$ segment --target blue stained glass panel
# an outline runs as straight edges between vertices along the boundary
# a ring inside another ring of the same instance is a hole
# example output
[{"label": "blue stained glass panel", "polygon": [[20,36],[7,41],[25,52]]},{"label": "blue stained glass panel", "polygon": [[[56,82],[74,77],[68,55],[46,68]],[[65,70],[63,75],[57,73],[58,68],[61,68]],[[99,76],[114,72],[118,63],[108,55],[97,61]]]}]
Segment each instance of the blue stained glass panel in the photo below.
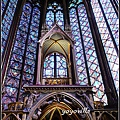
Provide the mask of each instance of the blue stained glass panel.
[{"label": "blue stained glass panel", "polygon": [[[2,22],[2,34],[3,32],[2,37],[2,45],[1,49],[3,50],[1,50],[2,52],[3,55],[3,51],[5,50],[6,43],[7,45],[7,40],[9,32],[11,25],[14,15],[16,7],[18,0],[10,0],[10,2],[9,3],[6,11]],[[8,1],[3,0],[2,3],[3,4],[2,8],[3,10],[5,6],[7,2]]]},{"label": "blue stained glass panel", "polygon": [[118,31],[119,27],[118,29],[119,21],[119,20],[117,16],[111,3],[110,0],[100,0],[102,6],[106,17],[109,24],[111,30],[114,38],[118,47],[119,50],[119,40],[118,37],[119,39],[118,35]]},{"label": "blue stained glass panel", "polygon": [[83,54],[83,50],[81,40],[79,28],[77,17],[76,9],[75,8],[71,8],[73,9],[70,9],[70,23],[72,32],[72,36],[75,42],[74,48],[75,50],[75,55],[76,61],[77,71],[79,83],[80,85],[84,85],[88,84],[87,75],[86,71],[84,58]]},{"label": "blue stained glass panel", "polygon": [[[55,54],[57,55],[56,58],[57,60],[56,61],[57,69],[56,67],[57,71],[57,76],[58,78],[61,77],[65,77],[63,78],[67,77],[67,63],[65,57],[59,54]],[[63,64],[64,62],[64,66]]]},{"label": "blue stained glass panel", "polygon": [[56,19],[59,26],[64,30],[64,24],[63,13],[60,11],[59,10],[56,14]]},{"label": "blue stained glass panel", "polygon": [[[105,90],[104,87],[102,79],[101,72],[99,67],[99,63],[98,62],[96,53],[94,44],[91,32],[90,27],[88,20],[88,19],[85,7],[84,8],[84,4],[80,4],[78,7],[78,13],[79,17],[80,25],[82,31],[82,35],[84,43],[85,51],[87,62],[90,78],[91,84],[94,88],[93,89],[93,91],[97,93],[94,95],[94,99],[95,101],[99,99],[99,101],[105,102],[103,103],[106,104],[107,104],[107,97],[105,101],[103,101],[103,96],[105,96],[104,91]],[[98,89],[101,87],[101,84],[103,89],[101,90]],[[89,39],[86,39],[87,38]]]},{"label": "blue stained glass panel", "polygon": [[[92,6],[95,17],[99,30],[101,37],[104,48],[107,58],[109,65],[113,78],[114,82],[117,92],[119,91],[118,82],[119,84],[118,75],[119,68],[118,61],[118,57],[114,47],[114,45],[109,32],[104,18],[103,15],[103,14],[99,5],[97,1],[98,0],[91,0],[92,4]],[[105,12],[106,16],[108,13],[109,16],[112,12],[113,13],[112,15],[114,14],[114,15],[111,19],[111,15],[110,17],[110,18],[107,16],[107,19],[109,19],[108,22],[111,24],[112,22],[113,21],[116,19],[117,20],[116,15],[114,13],[112,9],[110,4],[109,1],[106,1],[107,6],[108,4],[110,5],[108,9],[110,10],[106,11]],[[113,28],[111,25],[111,28],[111,29],[115,28],[116,31],[117,27],[117,23],[118,25],[117,21],[116,23]],[[114,36],[114,39],[117,33],[114,33],[114,31],[112,32]],[[104,5],[104,1],[100,1],[103,2],[103,6]],[[105,4],[104,9],[106,9]],[[111,20],[111,23],[110,22]]]},{"label": "blue stained glass panel", "polygon": [[2,12],[3,12],[5,8],[8,1],[9,0],[2,0]]},{"label": "blue stained glass panel", "polygon": [[54,53],[49,55],[45,58],[44,64],[43,75],[43,77],[48,78],[53,78],[54,76]]},{"label": "blue stained glass panel", "polygon": [[[31,8],[30,4],[25,4],[23,8],[22,14],[20,20],[20,21],[16,35],[14,41],[15,41],[13,47],[11,56],[7,73],[5,80],[5,84],[4,83],[5,88],[9,90],[9,92],[8,96],[5,96],[9,98],[10,97],[14,97],[14,99],[10,101],[13,102],[17,101],[16,100],[18,89],[19,84],[17,87],[18,88],[14,88],[12,84],[12,87],[10,82],[9,81],[9,85],[6,81],[10,80],[8,79],[10,78],[15,80],[18,85],[18,81],[20,80],[22,65],[24,53],[27,33],[28,31],[28,25],[25,26],[25,22],[28,23],[30,19]],[[10,7],[14,6],[14,8],[16,4],[14,3],[13,2]],[[14,2],[18,0],[11,0],[13,1],[11,2],[15,1]],[[8,99],[6,98],[2,97],[4,98],[2,99]],[[26,16],[23,15],[27,14],[26,15]],[[7,105],[9,103],[8,101]],[[21,22],[22,20],[23,22]],[[5,103],[4,101],[3,103]],[[23,29],[24,28],[26,29]]]},{"label": "blue stained glass panel", "polygon": [[51,11],[49,11],[46,15],[46,23],[48,27],[49,30],[52,26],[54,22],[54,13]]}]

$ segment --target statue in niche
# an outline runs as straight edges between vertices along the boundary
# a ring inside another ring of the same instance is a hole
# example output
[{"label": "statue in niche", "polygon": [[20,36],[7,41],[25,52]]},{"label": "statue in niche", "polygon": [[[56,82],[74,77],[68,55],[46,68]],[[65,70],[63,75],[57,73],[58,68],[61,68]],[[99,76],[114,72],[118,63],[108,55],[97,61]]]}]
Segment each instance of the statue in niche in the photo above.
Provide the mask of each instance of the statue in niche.
[{"label": "statue in niche", "polygon": [[86,93],[82,91],[78,91],[76,92],[77,96],[79,96],[82,101],[86,107],[91,108],[89,109],[93,109],[93,105],[92,107],[93,104],[89,97],[88,98],[88,94],[87,96]]},{"label": "statue in niche", "polygon": [[35,91],[29,95],[27,95],[24,99],[24,105],[25,109],[23,110],[29,111],[31,108],[33,104],[37,99],[37,97],[40,95]]}]

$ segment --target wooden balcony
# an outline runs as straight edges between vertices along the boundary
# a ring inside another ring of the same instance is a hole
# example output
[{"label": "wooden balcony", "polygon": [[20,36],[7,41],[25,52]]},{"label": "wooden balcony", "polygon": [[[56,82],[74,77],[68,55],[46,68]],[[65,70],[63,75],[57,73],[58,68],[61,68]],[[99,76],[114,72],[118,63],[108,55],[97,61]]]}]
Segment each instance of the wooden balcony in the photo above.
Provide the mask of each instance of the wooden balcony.
[{"label": "wooden balcony", "polygon": [[12,102],[14,103],[9,103],[8,106],[8,110],[22,110],[23,106],[23,102]]}]

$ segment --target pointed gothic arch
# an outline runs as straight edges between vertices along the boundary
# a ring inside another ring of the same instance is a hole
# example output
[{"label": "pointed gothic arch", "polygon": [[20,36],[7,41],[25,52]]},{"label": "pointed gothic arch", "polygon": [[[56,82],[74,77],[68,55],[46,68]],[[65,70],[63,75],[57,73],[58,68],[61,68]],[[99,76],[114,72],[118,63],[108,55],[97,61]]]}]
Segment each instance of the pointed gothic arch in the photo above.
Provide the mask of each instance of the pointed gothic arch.
[{"label": "pointed gothic arch", "polygon": [[[86,108],[81,101],[76,98],[70,94],[65,92],[61,92],[57,93],[58,92],[53,92],[48,95],[45,95],[47,96],[41,98],[40,100],[33,104],[32,108],[31,109],[27,118],[27,120],[31,120],[33,116],[37,116],[38,114],[37,115],[35,111],[38,109],[41,110],[39,111],[43,113],[41,115],[43,116],[39,116],[40,118],[45,116],[49,113],[47,112],[52,110],[50,109],[55,110],[58,106],[58,109],[64,110],[65,111],[70,110],[74,110],[72,107],[75,105],[77,109],[74,109],[77,110],[83,110],[83,112],[85,108],[86,110]],[[84,118],[84,120],[92,120],[92,115],[91,117],[90,111],[86,111],[88,112],[85,112],[81,114],[78,114],[81,112],[74,112],[77,113],[73,115],[75,115],[74,118],[78,118],[75,120],[80,120],[78,119],[82,116],[79,116],[83,114],[87,117]],[[64,99],[64,101],[57,101],[57,97],[55,100],[55,96],[56,96],[60,98],[61,96],[67,99]],[[45,106],[46,104],[47,106],[45,109],[44,108],[42,112],[41,107],[44,106]],[[53,99],[52,103],[50,97],[51,99],[51,96]],[[48,111],[45,111],[46,110]]]},{"label": "pointed gothic arch", "polygon": [[57,33],[61,36],[63,37],[61,38],[63,38],[70,42],[70,43],[73,47],[74,42],[72,38],[71,39],[71,35],[70,37],[66,32],[62,30],[60,26],[56,23],[55,23],[51,29],[46,33],[42,36],[41,37],[39,41],[38,41],[40,44],[40,46],[43,46],[43,44],[47,38],[51,38],[53,35]]},{"label": "pointed gothic arch", "polygon": [[15,118],[17,120],[21,120],[21,119],[17,117],[14,113],[9,113],[8,115],[3,118],[3,120],[5,120],[9,118],[10,117]]}]

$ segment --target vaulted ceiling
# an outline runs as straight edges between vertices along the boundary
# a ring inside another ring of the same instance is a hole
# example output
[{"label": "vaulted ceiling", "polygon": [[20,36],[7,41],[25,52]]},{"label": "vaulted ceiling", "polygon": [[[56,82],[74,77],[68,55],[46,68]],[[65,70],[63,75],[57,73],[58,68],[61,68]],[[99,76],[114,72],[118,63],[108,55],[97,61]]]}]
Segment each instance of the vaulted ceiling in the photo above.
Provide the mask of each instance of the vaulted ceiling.
[{"label": "vaulted ceiling", "polygon": [[56,33],[51,36],[52,37],[47,38],[43,45],[43,53],[45,56],[51,53],[56,52],[63,54],[64,56],[68,56],[70,49],[70,43],[64,38],[65,37],[57,33]]}]

